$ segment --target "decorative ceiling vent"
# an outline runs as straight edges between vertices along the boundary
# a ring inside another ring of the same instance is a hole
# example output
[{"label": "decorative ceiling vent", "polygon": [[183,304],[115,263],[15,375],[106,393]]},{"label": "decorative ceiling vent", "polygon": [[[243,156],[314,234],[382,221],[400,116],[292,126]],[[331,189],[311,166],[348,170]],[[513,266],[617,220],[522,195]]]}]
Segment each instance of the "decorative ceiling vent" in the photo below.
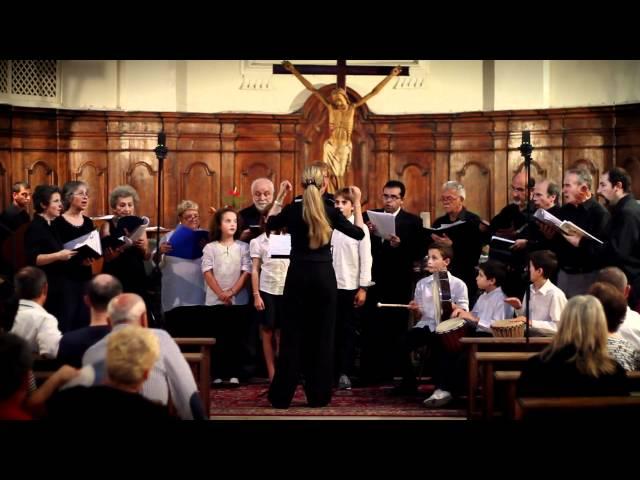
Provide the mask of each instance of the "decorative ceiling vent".
[{"label": "decorative ceiling vent", "polygon": [[0,93],[4,93],[4,94],[8,93],[8,60],[0,60]]},{"label": "decorative ceiling vent", "polygon": [[20,95],[36,97],[40,97],[44,99],[53,99],[57,98],[58,77],[57,74],[57,60],[11,60],[10,78],[11,88],[10,93],[14,95]]}]

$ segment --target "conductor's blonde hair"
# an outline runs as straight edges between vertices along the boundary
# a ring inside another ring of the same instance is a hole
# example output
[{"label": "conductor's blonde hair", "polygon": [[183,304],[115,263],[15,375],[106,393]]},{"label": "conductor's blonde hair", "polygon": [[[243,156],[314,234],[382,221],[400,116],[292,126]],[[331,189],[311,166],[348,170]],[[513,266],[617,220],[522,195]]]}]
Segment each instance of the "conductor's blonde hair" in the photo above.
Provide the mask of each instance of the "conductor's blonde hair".
[{"label": "conductor's blonde hair", "polygon": [[323,199],[320,192],[324,182],[324,173],[320,167],[313,165],[309,165],[304,169],[302,177],[302,186],[304,187],[303,198],[303,218],[308,227],[309,245],[310,249],[317,249],[326,244],[330,241],[332,230],[326,212]]}]

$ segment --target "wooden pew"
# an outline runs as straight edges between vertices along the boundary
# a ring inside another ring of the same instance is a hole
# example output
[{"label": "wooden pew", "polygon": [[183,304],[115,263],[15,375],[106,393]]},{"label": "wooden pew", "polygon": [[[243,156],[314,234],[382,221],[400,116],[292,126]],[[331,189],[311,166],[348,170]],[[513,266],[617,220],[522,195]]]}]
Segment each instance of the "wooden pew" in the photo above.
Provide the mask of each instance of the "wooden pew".
[{"label": "wooden pew", "polygon": [[515,406],[515,420],[523,420],[530,416],[535,416],[537,420],[548,418],[567,420],[580,415],[588,415],[588,420],[592,421],[597,418],[602,419],[614,417],[621,419],[637,418],[640,413],[640,396],[614,396],[602,397],[562,397],[558,398],[552,397],[521,398],[517,399]]},{"label": "wooden pew", "polygon": [[533,356],[537,355],[537,352],[477,352],[475,356],[480,368],[483,373],[484,383],[483,391],[484,395],[484,419],[490,419],[493,417],[494,375],[494,364],[498,363],[503,364],[523,363]]},{"label": "wooden pew", "polygon": [[210,372],[211,348],[216,342],[216,338],[179,338],[174,338],[179,347],[192,346],[199,347],[200,352],[182,352],[185,358],[191,367],[194,374],[207,416],[210,414],[210,393],[211,377]]},{"label": "wooden pew", "polygon": [[528,343],[524,337],[513,338],[505,337],[465,337],[460,340],[467,347],[468,363],[468,388],[467,411],[467,419],[473,419],[476,409],[476,397],[479,380],[476,352],[481,351],[539,351],[551,343],[551,337],[530,337]]},{"label": "wooden pew", "polygon": [[[496,382],[504,383],[506,386],[506,395],[507,415],[508,419],[514,419],[516,414],[515,410],[516,408],[517,386],[517,382],[521,375],[521,371],[495,371],[494,376]],[[640,371],[627,371],[626,374],[631,383],[631,390],[640,392]]]}]

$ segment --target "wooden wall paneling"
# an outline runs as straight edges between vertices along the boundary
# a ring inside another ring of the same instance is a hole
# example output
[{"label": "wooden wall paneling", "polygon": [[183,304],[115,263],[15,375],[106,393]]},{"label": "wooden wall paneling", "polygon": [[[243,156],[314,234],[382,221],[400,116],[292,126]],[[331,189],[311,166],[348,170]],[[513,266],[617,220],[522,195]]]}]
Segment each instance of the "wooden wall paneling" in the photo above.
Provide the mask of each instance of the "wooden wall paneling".
[{"label": "wooden wall paneling", "polygon": [[[493,182],[492,168],[493,160],[492,155],[483,155],[482,159],[471,156],[466,158],[461,158],[458,162],[452,153],[452,170],[455,170],[451,178],[462,183],[465,187],[466,194],[465,205],[467,209],[477,214],[483,219],[490,219],[492,216],[492,200]],[[460,164],[460,168],[456,169],[456,164]]]},{"label": "wooden wall paneling", "polygon": [[404,200],[403,208],[408,211],[417,215],[423,211],[433,211],[431,193],[434,189],[433,172],[433,152],[395,152],[390,155],[390,160],[389,164],[392,178],[397,179],[403,182],[406,188],[406,192]]},{"label": "wooden wall paneling", "polygon": [[[273,195],[277,195],[279,184],[282,180],[289,180],[293,184],[295,190],[295,184],[299,182],[300,174],[295,170],[296,162],[296,149],[297,145],[296,130],[296,125],[293,122],[281,123],[280,128],[280,146],[281,144],[279,164],[280,174],[278,183],[274,182],[275,191]],[[291,201],[294,195],[290,195],[285,201]]]},{"label": "wooden wall paneling", "polygon": [[632,183],[631,189],[635,198],[640,200],[640,158],[633,156],[626,156],[619,165],[627,171],[631,177]]},{"label": "wooden wall paneling", "polygon": [[222,123],[221,128],[221,144],[222,148],[221,159],[221,167],[220,172],[221,176],[219,196],[215,206],[218,208],[223,206],[223,198],[225,194],[234,188],[239,182],[240,173],[236,170],[235,157],[235,141],[236,137],[235,130],[235,123]]},{"label": "wooden wall paneling", "polygon": [[[509,202],[510,196],[510,192],[509,187],[510,183],[508,163],[509,131],[508,118],[504,115],[494,119],[493,124],[493,149],[491,174],[492,176],[492,192],[491,217],[495,216]],[[487,221],[491,218],[485,218]]]},{"label": "wooden wall paneling", "polygon": [[[251,185],[254,180],[261,177],[268,178],[273,182],[277,194],[277,189],[281,180],[280,167],[280,158],[281,156],[279,152],[238,152],[235,159],[236,165],[236,172],[238,173],[237,184],[243,203],[243,208],[249,206],[253,203],[251,192]],[[223,198],[230,192],[224,191]]]},{"label": "wooden wall paneling", "polygon": [[178,221],[176,213],[177,203],[183,200],[190,200],[196,202],[200,208],[201,228],[208,228],[212,216],[209,211],[209,207],[219,208],[220,188],[220,153],[197,154],[184,152],[180,154],[178,164],[180,180],[178,189],[179,193],[175,205],[167,205],[168,212],[173,212],[171,216],[167,218],[165,227],[174,228]]},{"label": "wooden wall paneling", "polygon": [[18,157],[22,165],[22,169],[25,173],[25,180],[31,185],[33,190],[38,185],[58,185],[58,176],[55,170],[56,156],[55,152],[48,152],[28,151],[23,153]]},{"label": "wooden wall paneling", "polygon": [[[89,155],[83,152],[73,152],[69,154],[72,173],[72,180],[81,181],[85,182],[88,186],[89,194],[89,205],[85,214],[92,217],[106,215],[109,211],[107,200],[108,178],[106,163],[106,153]],[[91,157],[91,160],[86,159]]]},{"label": "wooden wall paneling", "polygon": [[143,152],[131,152],[129,166],[127,170],[123,172],[122,183],[130,185],[137,191],[140,201],[136,211],[136,215],[149,217],[151,225],[157,225],[158,220],[157,215],[158,181],[157,160],[154,156],[153,160],[150,153]]},{"label": "wooden wall paneling", "polygon": [[10,178],[11,174],[10,163],[11,165],[11,156],[9,151],[0,151],[0,207],[3,212],[6,209],[12,201],[11,187],[12,183]]},{"label": "wooden wall paneling", "polygon": [[383,204],[382,194],[385,183],[389,180],[401,180],[400,176],[391,170],[390,161],[390,134],[378,133],[379,126],[376,126],[376,133],[374,139],[374,156],[373,169],[370,165],[369,180],[369,201],[366,207],[367,209],[382,208]]}]

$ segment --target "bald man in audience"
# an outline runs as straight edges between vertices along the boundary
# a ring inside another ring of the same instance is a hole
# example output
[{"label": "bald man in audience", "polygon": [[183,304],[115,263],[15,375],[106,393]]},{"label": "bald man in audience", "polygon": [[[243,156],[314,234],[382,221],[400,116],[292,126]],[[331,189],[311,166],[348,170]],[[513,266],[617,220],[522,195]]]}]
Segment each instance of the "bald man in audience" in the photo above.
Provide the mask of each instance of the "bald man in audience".
[{"label": "bald man in audience", "polygon": [[[155,334],[159,341],[160,347],[160,356],[153,366],[149,375],[142,387],[142,395],[149,399],[167,406],[170,396],[180,419],[206,419],[204,410],[193,375],[189,366],[178,346],[165,330],[153,328],[149,330]],[[101,383],[106,378],[105,363],[107,343],[111,335],[127,325],[148,326],[146,307],[142,298],[136,294],[130,293],[123,293],[113,298],[109,303],[107,310],[108,320],[112,328],[112,332],[88,349],[83,358],[83,366],[91,368],[83,368],[81,375],[65,387],[83,385],[87,386]]]},{"label": "bald man in audience", "polygon": [[[635,348],[640,350],[640,314],[632,309],[627,305],[626,314],[624,319],[618,331],[620,335],[631,343]],[[625,298],[628,298],[631,288],[628,284],[627,278],[624,272],[620,269],[616,267],[606,267],[598,272],[596,279],[597,282],[605,282],[611,284],[624,294]]]},{"label": "bald man in audience", "polygon": [[118,279],[109,274],[99,274],[88,283],[87,292],[84,298],[85,304],[90,308],[90,326],[65,333],[60,341],[58,353],[58,359],[61,364],[67,364],[77,368],[82,367],[82,358],[87,349],[107,335],[111,330],[107,317],[107,306],[111,299],[122,293],[122,285]]}]

